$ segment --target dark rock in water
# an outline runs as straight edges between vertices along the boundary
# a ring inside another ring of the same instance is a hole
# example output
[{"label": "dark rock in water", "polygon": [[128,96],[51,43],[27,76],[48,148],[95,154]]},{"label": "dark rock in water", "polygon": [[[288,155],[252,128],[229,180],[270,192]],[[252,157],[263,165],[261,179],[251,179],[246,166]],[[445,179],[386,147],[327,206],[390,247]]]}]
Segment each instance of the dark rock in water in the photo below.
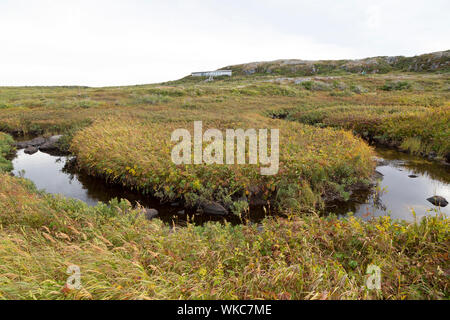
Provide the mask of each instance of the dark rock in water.
[{"label": "dark rock in water", "polygon": [[228,214],[228,212],[223,206],[216,202],[210,201],[205,201],[201,203],[200,202],[200,207],[202,210],[204,214],[217,215],[223,216]]},{"label": "dark rock in water", "polygon": [[157,216],[158,216],[158,211],[155,209],[145,209],[145,216],[147,220],[151,220]]},{"label": "dark rock in water", "polygon": [[39,147],[39,150],[44,151],[48,151],[56,149],[55,145],[51,143],[45,143]]},{"label": "dark rock in water", "polygon": [[373,175],[373,179],[378,180],[378,179],[382,179],[384,175],[380,172],[377,170],[375,170]]},{"label": "dark rock in water", "polygon": [[16,143],[16,147],[19,149],[22,149],[30,147],[38,147],[46,142],[46,139],[42,137],[38,137],[31,140]]},{"label": "dark rock in water", "polygon": [[36,137],[38,138],[35,138],[30,141],[29,140],[29,145],[36,146],[42,145],[46,141],[45,138],[41,137]]},{"label": "dark rock in water", "polygon": [[58,136],[53,136],[49,138],[46,142],[39,147],[39,150],[44,151],[49,151],[53,150],[58,149],[57,143],[60,139],[63,136],[61,135],[56,135]]},{"label": "dark rock in water", "polygon": [[27,154],[31,155],[37,152],[38,152],[38,148],[37,147],[29,146],[23,151]]},{"label": "dark rock in water", "polygon": [[417,178],[418,176],[419,175],[411,174],[409,175],[408,176],[408,177],[413,178]]},{"label": "dark rock in water", "polygon": [[[57,143],[63,135],[56,135],[46,139],[42,137],[38,137],[28,141],[25,141],[16,143],[16,147],[19,149],[26,149],[32,147],[38,148],[40,150],[45,151],[49,151],[58,149]],[[30,149],[30,151],[32,150],[34,149]]]},{"label": "dark rock in water", "polygon": [[447,200],[443,197],[441,196],[434,196],[427,199],[430,203],[431,203],[436,206],[443,207],[447,206],[448,204]]},{"label": "dark rock in water", "polygon": [[28,142],[18,142],[16,143],[15,144],[16,148],[19,149],[23,149],[29,147]]},{"label": "dark rock in water", "polygon": [[55,136],[50,136],[52,137],[48,138],[48,142],[53,143],[55,143],[59,141],[62,137],[62,135],[53,135]]},{"label": "dark rock in water", "polygon": [[265,197],[263,189],[257,186],[250,186],[249,189],[249,196],[248,201],[251,206],[261,206],[266,205],[268,201]]},{"label": "dark rock in water", "polygon": [[349,187],[349,188],[348,192],[351,194],[355,192],[356,191],[369,190],[374,183],[369,183],[361,181],[355,183]]},{"label": "dark rock in water", "polygon": [[444,157],[446,161],[446,162],[450,163],[450,152],[449,152],[447,153],[446,153]]}]

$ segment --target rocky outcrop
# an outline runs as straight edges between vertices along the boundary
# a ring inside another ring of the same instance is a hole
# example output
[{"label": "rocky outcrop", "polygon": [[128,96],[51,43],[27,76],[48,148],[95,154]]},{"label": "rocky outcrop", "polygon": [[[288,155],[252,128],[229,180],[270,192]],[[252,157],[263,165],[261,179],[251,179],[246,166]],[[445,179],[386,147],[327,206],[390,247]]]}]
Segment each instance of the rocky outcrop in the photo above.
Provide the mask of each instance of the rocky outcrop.
[{"label": "rocky outcrop", "polygon": [[148,220],[152,220],[153,218],[157,217],[159,213],[158,210],[154,209],[145,209],[144,214],[145,214],[145,218]]},{"label": "rocky outcrop", "polygon": [[55,135],[57,136],[53,136],[47,139],[46,142],[39,147],[39,150],[44,151],[51,151],[59,149],[57,144],[60,139],[61,139],[62,135]]},{"label": "rocky outcrop", "polygon": [[228,211],[220,204],[216,202],[212,201],[202,201],[199,206],[201,210],[202,210],[204,214],[215,215],[223,216],[228,215]]},{"label": "rocky outcrop", "polygon": [[448,204],[448,202],[444,197],[440,196],[434,196],[427,199],[430,203],[431,203],[436,206],[443,207],[447,206]]},{"label": "rocky outcrop", "polygon": [[58,143],[62,136],[63,135],[57,135],[53,136],[49,137],[51,138],[38,137],[28,141],[17,142],[16,145],[17,149],[25,149],[25,153],[30,154],[36,153],[38,149],[42,151],[50,151],[57,150],[58,148]]},{"label": "rocky outcrop", "polygon": [[31,155],[37,152],[38,152],[38,148],[33,146],[29,146],[23,151],[27,154]]},{"label": "rocky outcrop", "polygon": [[38,147],[46,142],[46,139],[42,137],[38,137],[28,141],[17,142],[16,145],[17,149],[25,149],[29,147]]},{"label": "rocky outcrop", "polygon": [[354,60],[311,60],[289,59],[283,59],[271,61],[255,62],[230,66],[223,68],[232,70],[234,74],[240,74],[249,76],[256,74],[269,74],[290,75],[303,76],[323,74],[339,71],[343,71],[351,73],[360,73],[364,74],[373,73],[386,73],[391,71],[424,72],[448,71],[450,68],[450,50],[419,55],[414,57],[394,56],[386,56],[372,57]]}]

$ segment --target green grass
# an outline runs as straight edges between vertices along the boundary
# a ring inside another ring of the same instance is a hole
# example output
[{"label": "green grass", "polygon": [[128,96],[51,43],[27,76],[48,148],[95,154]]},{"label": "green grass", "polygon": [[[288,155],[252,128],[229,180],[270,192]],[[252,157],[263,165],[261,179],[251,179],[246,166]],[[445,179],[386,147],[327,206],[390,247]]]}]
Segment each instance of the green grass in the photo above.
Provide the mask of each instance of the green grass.
[{"label": "green grass", "polygon": [[[290,118],[301,122],[318,126],[329,126],[350,129],[365,137],[376,138],[379,142],[388,143],[401,147],[414,153],[433,151],[442,156],[450,152],[450,112],[450,106],[434,107],[420,106],[408,106],[394,105],[390,106],[370,105],[350,105],[349,104],[334,106],[310,107],[302,107],[295,110],[290,114]],[[413,138],[415,143],[411,144]]]},{"label": "green grass", "polygon": [[411,84],[407,81],[396,81],[394,82],[388,81],[380,88],[383,90],[388,91],[401,90],[405,90],[411,88]]},{"label": "green grass", "polygon": [[0,172],[7,172],[12,170],[13,169],[11,161],[7,160],[5,157],[13,150],[12,146],[13,142],[14,142],[12,137],[8,135],[1,132],[0,133]]}]

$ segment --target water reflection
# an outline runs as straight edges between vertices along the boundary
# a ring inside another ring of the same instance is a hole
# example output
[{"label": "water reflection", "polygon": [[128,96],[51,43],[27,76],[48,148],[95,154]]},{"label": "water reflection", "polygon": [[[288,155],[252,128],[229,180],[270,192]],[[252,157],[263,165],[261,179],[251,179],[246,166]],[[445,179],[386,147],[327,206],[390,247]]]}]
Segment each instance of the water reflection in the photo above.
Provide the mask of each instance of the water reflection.
[{"label": "water reflection", "polygon": [[[32,155],[25,154],[23,150],[18,150],[16,156],[12,161],[14,167],[13,174],[17,176],[22,176],[34,182],[37,188],[52,194],[60,194],[67,197],[81,200],[92,206],[99,202],[108,203],[112,198],[122,199],[126,199],[134,205],[137,203],[147,208],[153,208],[158,210],[159,214],[158,218],[168,223],[175,223],[179,225],[185,224],[188,219],[194,223],[201,224],[207,221],[223,221],[224,217],[199,215],[193,209],[189,210],[175,204],[161,203],[158,199],[128,190],[118,185],[107,184],[102,180],[77,171],[70,165],[71,157],[52,155],[39,151]],[[234,224],[245,222],[247,220],[253,223],[258,223],[266,216],[266,212],[261,208],[251,208],[250,215],[246,216],[243,221],[238,216],[230,215],[225,219]]]},{"label": "water reflection", "polygon": [[[364,218],[389,214],[394,218],[413,221],[412,209],[418,218],[430,214],[435,214],[436,207],[426,200],[429,196],[440,195],[450,201],[450,166],[425,160],[392,150],[378,149],[379,156],[387,160],[376,169],[383,176],[378,186],[373,190],[360,191],[352,194],[351,201],[330,203],[326,211],[344,215],[351,210],[357,216]],[[68,164],[71,158],[52,155],[40,151],[32,155],[25,154],[23,150],[19,150],[13,161],[15,175],[21,175],[33,181],[38,188],[53,194],[61,194],[67,197],[78,199],[83,201],[90,205],[95,205],[100,201],[106,203],[113,198],[126,199],[134,204],[139,203],[144,207],[157,209],[160,214],[159,218],[169,223],[184,224],[188,218],[194,219],[194,223],[202,223],[206,221],[223,221],[222,217],[198,215],[192,210],[187,210],[180,206],[168,204],[161,204],[158,199],[125,189],[120,186],[107,184],[102,180],[73,170]],[[260,207],[250,209],[251,214],[247,218],[249,222],[258,223],[267,215],[264,209]],[[242,223],[238,216],[231,215],[226,219],[234,224]],[[439,210],[448,215],[450,214],[450,205]]]},{"label": "water reflection", "polygon": [[414,221],[413,210],[418,220],[425,215],[436,214],[438,211],[450,216],[450,206],[439,208],[431,204],[426,199],[434,195],[439,195],[450,200],[450,166],[436,162],[405,154],[394,150],[384,149],[377,149],[379,156],[386,160],[383,164],[377,167],[377,171],[382,174],[382,178],[375,190],[367,191],[361,191],[351,196],[352,200],[346,203],[341,203],[335,202],[328,209],[328,211],[340,214],[344,214],[350,211],[355,213],[355,215],[364,218],[369,218],[375,216],[389,215],[393,218]]}]

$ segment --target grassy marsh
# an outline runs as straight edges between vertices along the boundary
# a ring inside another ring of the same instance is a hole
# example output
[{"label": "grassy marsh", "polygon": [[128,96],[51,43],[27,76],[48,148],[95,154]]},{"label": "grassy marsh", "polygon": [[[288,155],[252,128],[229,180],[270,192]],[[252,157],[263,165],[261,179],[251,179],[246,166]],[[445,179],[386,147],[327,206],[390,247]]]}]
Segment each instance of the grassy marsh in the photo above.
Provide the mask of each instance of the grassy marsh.
[{"label": "grassy marsh", "polygon": [[[368,179],[373,171],[373,149],[358,136],[375,137],[416,153],[436,152],[439,158],[449,153],[450,78],[448,74],[389,73],[382,75],[342,75],[301,78],[279,78],[273,75],[237,76],[208,82],[190,77],[162,84],[110,88],[56,87],[0,88],[0,130],[8,133],[41,135],[65,134],[64,145],[78,157],[79,165],[88,172],[167,200],[182,197],[189,203],[201,198],[217,200],[239,213],[241,196],[251,197],[255,186],[268,199],[272,199],[289,218],[268,218],[259,226],[212,223],[173,229],[159,221],[147,221],[125,201],[90,207],[78,201],[56,197],[37,191],[29,181],[0,172],[0,298],[114,299],[238,299],[435,299],[448,298],[448,278],[449,222],[447,217],[429,217],[417,223],[398,222],[385,218],[362,222],[355,218],[319,217],[314,213],[327,193],[338,193],[345,198],[348,186]],[[167,158],[170,154],[170,132],[175,128],[191,128],[194,120],[203,120],[207,126],[222,128],[243,127],[266,128],[279,127],[281,133],[280,172],[277,176],[261,177],[255,166],[174,166]],[[363,290],[367,264],[378,264],[383,270],[382,291]],[[82,274],[83,290],[65,290],[66,269],[69,264],[79,264]],[[3,158],[11,149],[12,137],[0,132],[0,171],[10,171],[10,163]]]}]

